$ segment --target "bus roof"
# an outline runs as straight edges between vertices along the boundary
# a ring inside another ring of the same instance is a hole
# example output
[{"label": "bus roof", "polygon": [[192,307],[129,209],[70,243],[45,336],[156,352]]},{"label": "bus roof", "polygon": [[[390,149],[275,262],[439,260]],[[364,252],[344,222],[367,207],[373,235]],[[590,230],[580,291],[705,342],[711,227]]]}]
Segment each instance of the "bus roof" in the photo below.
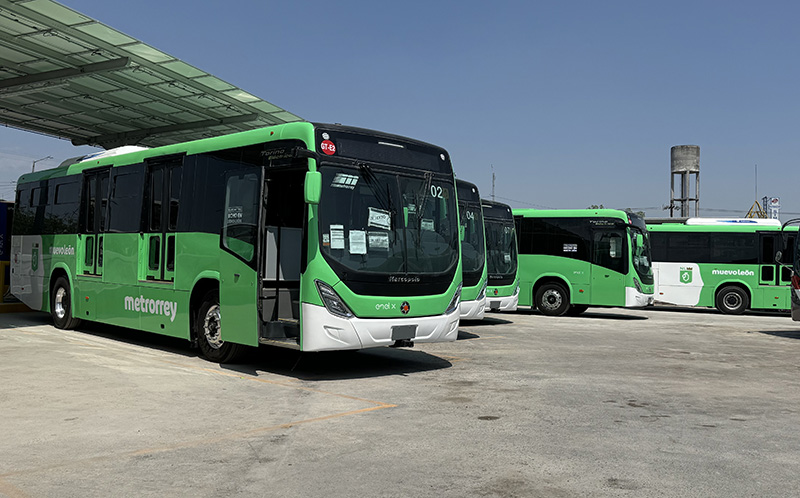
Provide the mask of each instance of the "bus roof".
[{"label": "bus roof", "polygon": [[650,218],[645,220],[648,225],[660,225],[665,224],[695,226],[747,226],[770,227],[781,227],[781,222],[776,219],[729,218],[709,218],[696,217],[692,218]]},{"label": "bus roof", "polygon": [[596,217],[605,217],[618,218],[627,221],[629,215],[633,214],[622,210],[612,209],[537,209],[526,208],[521,209],[513,207],[512,211],[515,216],[532,217],[540,218],[545,217],[583,218]]}]

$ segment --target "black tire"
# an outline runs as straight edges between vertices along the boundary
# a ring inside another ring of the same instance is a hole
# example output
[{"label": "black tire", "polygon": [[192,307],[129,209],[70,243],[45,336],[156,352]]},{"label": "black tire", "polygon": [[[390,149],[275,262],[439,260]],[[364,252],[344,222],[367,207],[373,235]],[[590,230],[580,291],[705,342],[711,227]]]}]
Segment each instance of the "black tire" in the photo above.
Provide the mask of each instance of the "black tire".
[{"label": "black tire", "polygon": [[72,311],[71,304],[71,290],[67,278],[63,276],[59,276],[56,280],[52,288],[50,295],[50,310],[53,321],[56,328],[69,330],[77,327],[81,324],[81,319],[74,317]]},{"label": "black tire", "polygon": [[567,315],[572,316],[577,316],[583,313],[587,310],[589,306],[585,305],[573,305],[575,304],[571,305],[567,312]]},{"label": "black tire", "polygon": [[542,314],[550,316],[560,316],[566,313],[570,306],[568,293],[564,287],[557,283],[546,283],[539,288],[536,293],[536,299],[535,303],[537,308]]},{"label": "black tire", "polygon": [[749,308],[750,301],[747,293],[740,288],[735,286],[726,286],[719,290],[716,295],[715,303],[718,310],[725,314],[738,315],[742,313]]},{"label": "black tire", "polygon": [[219,294],[217,290],[211,290],[206,293],[198,310],[193,323],[193,331],[202,356],[210,361],[220,363],[228,363],[240,357],[246,350],[245,346],[238,344],[222,341],[220,337],[220,315]]}]

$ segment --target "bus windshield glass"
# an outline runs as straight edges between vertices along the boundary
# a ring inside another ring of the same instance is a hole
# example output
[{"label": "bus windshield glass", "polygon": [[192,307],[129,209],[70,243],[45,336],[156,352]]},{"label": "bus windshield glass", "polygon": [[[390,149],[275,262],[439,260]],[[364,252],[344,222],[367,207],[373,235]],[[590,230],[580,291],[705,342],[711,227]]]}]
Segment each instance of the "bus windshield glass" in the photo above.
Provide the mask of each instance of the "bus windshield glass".
[{"label": "bus windshield glass", "polygon": [[652,284],[654,281],[652,269],[652,260],[651,256],[649,235],[647,231],[642,231],[637,228],[630,229],[633,264],[634,268],[644,284]]},{"label": "bus windshield glass", "polygon": [[475,285],[479,279],[484,268],[486,258],[485,249],[484,226],[480,198],[477,188],[465,182],[457,182],[460,219],[463,231],[462,250],[462,270],[465,276],[471,274],[474,278],[464,278],[467,286],[466,280],[476,280],[469,285]]},{"label": "bus windshield glass", "polygon": [[514,223],[511,219],[506,221],[496,220],[487,218],[485,222],[487,253],[486,261],[488,266],[487,271],[490,276],[498,276],[515,275],[517,268],[517,248]]},{"label": "bus windshield glass", "polygon": [[351,166],[323,162],[320,169],[323,177],[323,187],[319,210],[319,232],[321,250],[333,267],[348,273],[413,274],[438,274],[454,270],[458,260],[458,231],[455,198],[451,176],[359,162]]}]

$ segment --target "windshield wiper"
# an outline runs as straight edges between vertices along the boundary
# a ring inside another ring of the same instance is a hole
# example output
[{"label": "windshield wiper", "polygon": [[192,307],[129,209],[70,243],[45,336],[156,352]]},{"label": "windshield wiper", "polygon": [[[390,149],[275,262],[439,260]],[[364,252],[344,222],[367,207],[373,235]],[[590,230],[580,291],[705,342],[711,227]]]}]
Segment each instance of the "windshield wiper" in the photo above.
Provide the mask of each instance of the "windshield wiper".
[{"label": "windshield wiper", "polygon": [[390,193],[388,183],[386,186],[386,193],[382,192],[378,187],[379,180],[368,163],[357,163],[357,166],[363,177],[365,182],[372,192],[380,207],[386,211],[391,213],[393,218],[395,214],[395,211],[392,206]]}]

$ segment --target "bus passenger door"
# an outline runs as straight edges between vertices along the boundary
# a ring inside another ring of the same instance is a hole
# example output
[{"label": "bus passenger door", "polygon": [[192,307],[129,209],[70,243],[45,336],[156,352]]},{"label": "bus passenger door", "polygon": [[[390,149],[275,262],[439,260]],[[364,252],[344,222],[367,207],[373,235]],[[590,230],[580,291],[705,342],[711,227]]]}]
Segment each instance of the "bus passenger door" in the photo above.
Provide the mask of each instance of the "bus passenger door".
[{"label": "bus passenger door", "polygon": [[81,236],[80,249],[80,275],[103,276],[103,234],[106,230],[110,168],[105,168],[101,170],[92,170],[84,173],[83,182],[83,190],[81,200],[81,215],[80,232]]},{"label": "bus passenger door", "polygon": [[139,279],[144,280],[174,282],[175,272],[176,237],[182,174],[182,157],[163,158],[157,162],[148,163],[148,198],[146,229],[140,236],[140,268]]},{"label": "bus passenger door", "polygon": [[780,232],[766,233],[761,232],[759,236],[759,263],[758,267],[759,289],[753,293],[758,295],[753,296],[753,307],[769,309],[790,309],[790,288],[791,272],[781,266],[775,262],[775,255],[777,251],[782,249],[782,236]]},{"label": "bus passenger door", "polygon": [[624,270],[628,267],[627,248],[625,231],[612,228],[594,228],[592,232],[593,240],[592,248],[591,287],[591,304],[602,306],[625,306],[625,297]]},{"label": "bus passenger door", "polygon": [[220,278],[221,338],[226,341],[254,346],[258,344],[259,330],[257,300],[258,264],[259,216],[261,204],[262,179],[261,170],[253,167],[229,172],[226,179],[225,197],[220,244]]}]

